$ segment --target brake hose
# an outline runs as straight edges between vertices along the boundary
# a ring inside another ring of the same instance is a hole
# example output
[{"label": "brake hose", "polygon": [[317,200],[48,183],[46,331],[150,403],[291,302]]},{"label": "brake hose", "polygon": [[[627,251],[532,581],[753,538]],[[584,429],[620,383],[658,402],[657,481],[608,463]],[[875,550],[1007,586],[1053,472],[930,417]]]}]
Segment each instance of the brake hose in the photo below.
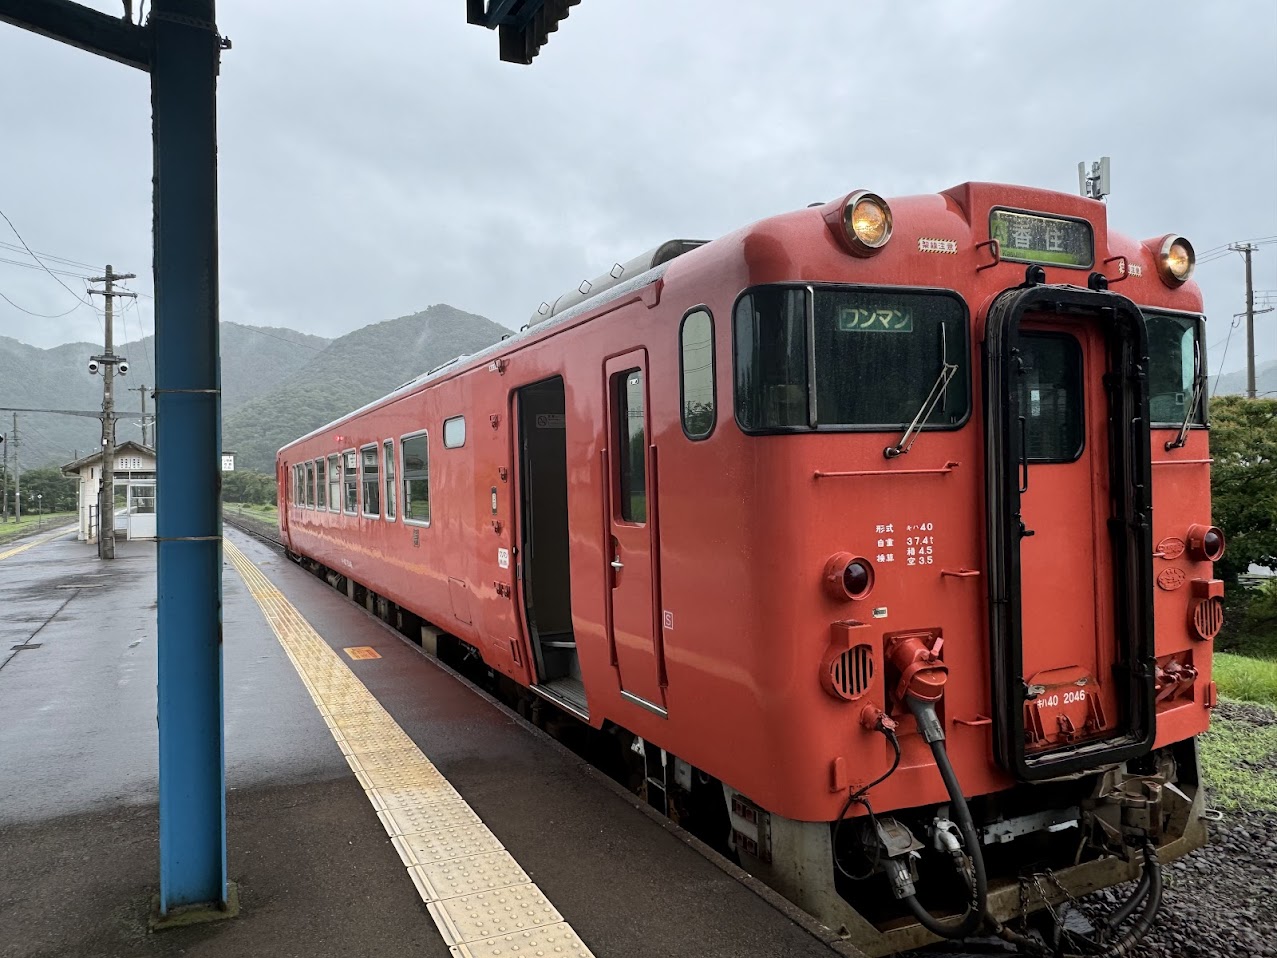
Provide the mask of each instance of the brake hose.
[{"label": "brake hose", "polygon": [[971,862],[974,880],[969,884],[971,896],[965,911],[956,924],[946,924],[926,910],[913,894],[902,899],[917,921],[931,933],[943,938],[958,939],[972,935],[985,921],[988,905],[988,892],[985,865],[979,840],[969,808],[945,748],[943,726],[936,713],[934,702],[909,695],[908,703],[917,721],[920,732],[928,743],[953,807],[954,816]]}]

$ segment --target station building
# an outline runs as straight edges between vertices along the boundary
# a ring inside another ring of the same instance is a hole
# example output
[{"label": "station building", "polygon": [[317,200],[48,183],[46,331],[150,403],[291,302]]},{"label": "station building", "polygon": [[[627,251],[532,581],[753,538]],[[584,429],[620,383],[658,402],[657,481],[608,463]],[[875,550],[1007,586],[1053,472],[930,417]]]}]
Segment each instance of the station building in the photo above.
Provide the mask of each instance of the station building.
[{"label": "station building", "polygon": [[[156,450],[130,439],[116,447],[114,460],[115,532],[130,539],[154,539],[156,535]],[[62,466],[62,474],[78,479],[79,540],[96,543],[98,524],[97,516],[104,452],[100,450]]]}]

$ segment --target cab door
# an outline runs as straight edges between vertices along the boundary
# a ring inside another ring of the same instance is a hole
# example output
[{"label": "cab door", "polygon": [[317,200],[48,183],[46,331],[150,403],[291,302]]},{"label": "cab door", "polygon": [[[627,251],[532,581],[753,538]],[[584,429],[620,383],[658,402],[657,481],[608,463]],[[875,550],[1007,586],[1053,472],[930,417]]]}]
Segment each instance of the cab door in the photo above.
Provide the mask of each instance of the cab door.
[{"label": "cab door", "polygon": [[1112,590],[1113,562],[1107,529],[1110,473],[1106,398],[1104,392],[1105,344],[1097,323],[1085,321],[1064,325],[1030,313],[1020,326],[1016,383],[1021,434],[1020,507],[1024,533],[1020,545],[1022,675],[1026,690],[1025,748],[1030,753],[1068,746],[1109,734],[1120,720],[1113,679],[1117,650]]},{"label": "cab door", "polygon": [[607,423],[608,505],[605,548],[607,563],[610,644],[613,648],[623,696],[639,706],[664,715],[665,707],[660,644],[658,549],[658,521],[655,476],[655,447],[651,442],[647,358],[645,350],[636,350],[605,361]]},{"label": "cab door", "polygon": [[1106,290],[1028,283],[999,295],[985,316],[984,379],[990,662],[995,754],[1001,766],[1022,780],[1035,782],[1145,755],[1155,739],[1154,659],[1147,335],[1142,314],[1130,300]]}]

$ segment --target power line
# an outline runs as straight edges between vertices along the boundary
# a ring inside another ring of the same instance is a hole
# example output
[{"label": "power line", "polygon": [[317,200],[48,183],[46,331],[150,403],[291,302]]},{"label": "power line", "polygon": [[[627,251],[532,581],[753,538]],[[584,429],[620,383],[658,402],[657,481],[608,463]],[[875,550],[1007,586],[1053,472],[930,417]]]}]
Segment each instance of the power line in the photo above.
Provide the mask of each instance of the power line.
[{"label": "power line", "polygon": [[[42,268],[36,264],[0,257],[0,263],[38,271]],[[87,278],[86,274],[60,269],[50,269],[49,272],[60,275],[68,276],[80,279]]]},{"label": "power line", "polygon": [[[37,254],[46,260],[60,263],[65,265],[77,267],[89,270],[97,269],[91,264],[90,264],[49,253],[41,251]],[[0,241],[0,248],[7,249],[16,252],[25,252],[24,247],[3,241]]]},{"label": "power line", "polygon": [[46,272],[79,302],[91,306],[89,302],[76,293],[57,276],[49,268],[31,249],[5,212],[0,208],[0,218],[3,218],[17,237],[26,251],[41,267]]},{"label": "power line", "polygon": [[43,314],[26,309],[10,299],[4,294],[0,292],[0,298],[19,311],[35,317],[49,319],[54,319],[63,317],[80,308],[78,304],[65,312],[60,314]]},{"label": "power line", "polygon": [[1223,370],[1233,331],[1235,331],[1240,322],[1240,316],[1234,318],[1231,324],[1228,336],[1226,340],[1223,354],[1221,357],[1219,368],[1215,378],[1215,383],[1212,389],[1211,395],[1213,399],[1218,387],[1219,381],[1223,374]]}]

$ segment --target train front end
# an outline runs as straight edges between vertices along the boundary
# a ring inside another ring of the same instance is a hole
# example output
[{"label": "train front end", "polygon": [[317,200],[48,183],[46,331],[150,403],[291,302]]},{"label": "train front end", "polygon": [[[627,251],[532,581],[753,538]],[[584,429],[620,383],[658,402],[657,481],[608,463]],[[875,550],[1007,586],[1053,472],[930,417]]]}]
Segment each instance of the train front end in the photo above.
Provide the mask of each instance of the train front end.
[{"label": "train front end", "polygon": [[[939,195],[888,201],[865,191],[757,225],[743,243],[749,284],[735,304],[732,326],[735,416],[747,451],[750,500],[786,503],[783,510],[755,510],[745,553],[770,557],[753,590],[759,634],[801,634],[760,681],[758,695],[786,746],[771,762],[786,773],[743,792],[728,786],[733,845],[746,866],[873,956],[944,938],[999,936],[1031,954],[1124,954],[1155,922],[1161,895],[1160,864],[1205,842],[1204,805],[1195,747],[1215,702],[1210,645],[1222,622],[1222,587],[1211,571],[1225,544],[1210,518],[1202,303],[1191,277],[1193,247],[1173,234],[1137,243],[1109,232],[1104,204],[1076,196],[988,184],[967,184]],[[1061,904],[1125,881],[1122,903],[1082,933],[1058,926]]]}]

